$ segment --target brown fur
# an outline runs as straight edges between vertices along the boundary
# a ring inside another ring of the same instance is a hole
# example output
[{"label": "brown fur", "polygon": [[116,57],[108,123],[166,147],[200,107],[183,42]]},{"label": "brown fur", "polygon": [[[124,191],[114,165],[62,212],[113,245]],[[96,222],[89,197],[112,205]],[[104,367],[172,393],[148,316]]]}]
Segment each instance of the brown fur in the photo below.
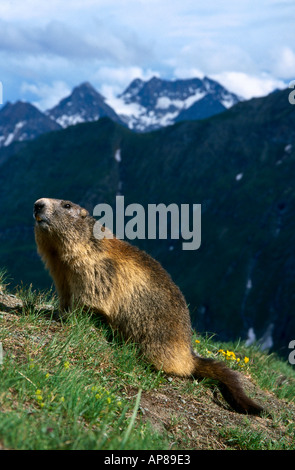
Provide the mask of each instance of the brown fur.
[{"label": "brown fur", "polygon": [[209,377],[220,381],[220,389],[224,397],[235,410],[242,413],[260,414],[264,409],[246,396],[239,382],[238,375],[221,362],[196,356],[191,347],[191,338],[192,332],[189,312],[183,295],[160,264],[144,252],[119,239],[113,238],[96,239],[93,234],[95,219],[90,216],[86,210],[68,201],[42,198],[35,202],[34,213],[36,219],[35,236],[38,250],[55,283],[62,311],[69,310],[76,304],[82,305],[104,316],[113,329],[118,330],[125,339],[130,339],[138,344],[146,358],[158,369],[163,369],[166,373],[181,376]]}]

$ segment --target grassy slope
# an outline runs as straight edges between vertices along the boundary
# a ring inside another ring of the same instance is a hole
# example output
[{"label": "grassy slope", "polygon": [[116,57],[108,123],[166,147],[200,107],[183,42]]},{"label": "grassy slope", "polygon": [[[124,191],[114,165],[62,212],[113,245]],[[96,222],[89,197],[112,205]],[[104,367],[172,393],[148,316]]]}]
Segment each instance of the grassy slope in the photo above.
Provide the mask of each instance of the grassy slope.
[{"label": "grassy slope", "polygon": [[218,394],[212,393],[209,381],[198,383],[190,380],[170,377],[152,370],[138,357],[135,346],[128,344],[123,344],[111,337],[108,328],[98,323],[92,318],[76,312],[63,324],[38,313],[38,304],[46,302],[56,302],[50,293],[42,294],[20,288],[16,294],[23,299],[25,307],[19,314],[0,312],[0,338],[5,354],[1,368],[0,395],[0,448],[9,449],[165,449],[294,449],[295,428],[294,423],[295,414],[294,397],[295,373],[289,365],[282,362],[273,355],[267,356],[252,348],[247,350],[242,344],[218,344],[211,338],[203,336],[194,337],[194,343],[200,354],[227,360],[230,366],[241,371],[248,393],[268,407],[274,419],[243,416],[230,411]]}]

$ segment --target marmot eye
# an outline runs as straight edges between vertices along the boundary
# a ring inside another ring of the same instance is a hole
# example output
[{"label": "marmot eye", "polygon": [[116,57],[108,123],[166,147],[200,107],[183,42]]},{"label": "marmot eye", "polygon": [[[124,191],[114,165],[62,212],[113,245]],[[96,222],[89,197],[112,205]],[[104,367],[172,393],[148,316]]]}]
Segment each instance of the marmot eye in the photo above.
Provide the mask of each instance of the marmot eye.
[{"label": "marmot eye", "polygon": [[64,206],[63,207],[67,209],[70,209],[71,207],[71,205],[69,204],[64,204]]}]

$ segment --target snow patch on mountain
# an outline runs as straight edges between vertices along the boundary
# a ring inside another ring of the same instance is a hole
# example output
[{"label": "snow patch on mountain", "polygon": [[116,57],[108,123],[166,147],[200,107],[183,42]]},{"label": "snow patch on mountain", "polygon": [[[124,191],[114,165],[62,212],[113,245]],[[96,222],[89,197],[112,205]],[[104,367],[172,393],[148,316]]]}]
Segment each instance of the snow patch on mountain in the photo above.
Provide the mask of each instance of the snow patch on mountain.
[{"label": "snow patch on mountain", "polygon": [[120,163],[122,159],[121,154],[121,149],[117,149],[115,153],[115,156],[114,157],[117,162]]},{"label": "snow patch on mountain", "polygon": [[74,125],[85,122],[97,120],[99,119],[99,114],[93,116],[89,119],[78,113],[70,115],[64,114],[63,114],[56,119],[56,122],[64,128],[68,127],[69,126]]},{"label": "snow patch on mountain", "polygon": [[199,79],[193,79],[169,81],[154,77],[146,82],[140,79],[134,80],[121,95],[107,100],[108,105],[112,107],[129,128],[136,131],[144,132],[156,129],[170,125],[180,120],[190,120],[206,118],[210,116],[226,110],[232,106],[240,100],[237,96],[227,90],[218,83],[206,77],[203,80]]},{"label": "snow patch on mountain", "polygon": [[106,102],[104,97],[93,88],[91,84],[86,82],[74,88],[73,92],[67,97],[63,99],[53,108],[47,111],[46,113],[51,119],[56,121],[63,128],[85,122],[90,122],[95,121],[104,116],[108,117],[116,122],[121,122],[120,119],[115,112]]},{"label": "snow patch on mountain", "polygon": [[13,104],[9,102],[7,102],[0,111],[0,147],[6,147],[16,141],[23,141],[34,138],[43,133],[61,129],[57,122],[51,120],[43,113],[34,106],[32,104],[19,101]]},{"label": "snow patch on mountain", "polygon": [[206,95],[205,94],[204,92],[198,92],[194,94],[185,99],[181,100],[182,99],[172,99],[168,96],[162,96],[157,99],[156,108],[157,109],[169,109],[170,107],[174,107],[180,109],[180,110],[185,109],[187,109]]}]

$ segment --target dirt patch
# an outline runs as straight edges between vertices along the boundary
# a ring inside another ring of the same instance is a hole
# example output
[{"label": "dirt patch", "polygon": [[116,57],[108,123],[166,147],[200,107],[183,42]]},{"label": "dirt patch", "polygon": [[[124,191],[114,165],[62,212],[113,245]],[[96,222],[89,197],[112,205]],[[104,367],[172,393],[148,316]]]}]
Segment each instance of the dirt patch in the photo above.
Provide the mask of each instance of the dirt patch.
[{"label": "dirt patch", "polygon": [[[164,429],[171,434],[171,448],[193,449],[206,450],[210,449],[221,450],[242,448],[237,443],[230,442],[226,435],[226,430],[238,428],[242,431],[260,433],[275,443],[284,438],[292,445],[292,436],[288,435],[287,422],[285,427],[281,421],[279,426],[275,421],[275,415],[281,412],[283,402],[268,392],[259,390],[247,379],[243,378],[244,385],[247,384],[247,392],[256,389],[255,397],[263,399],[274,418],[270,418],[242,415],[230,410],[219,393],[215,392],[200,385],[204,390],[196,397],[191,394],[179,394],[179,391],[168,385],[160,390],[146,391],[142,392],[140,411],[142,418],[149,420],[155,430],[161,433]],[[295,406],[288,402],[288,407],[295,418]],[[186,379],[172,379],[178,382]]]},{"label": "dirt patch", "polygon": [[[56,332],[60,330],[60,326],[56,322],[52,321],[46,330],[46,335],[41,331],[38,325],[31,324],[25,326],[21,324],[21,317],[17,314],[0,311],[1,328],[5,328],[7,332],[4,339],[2,339],[3,351],[4,356],[10,353],[17,357],[20,360],[27,360],[29,352],[31,356],[38,355],[38,346],[43,347],[52,340]],[[34,352],[32,348],[32,345],[36,345]]]}]

